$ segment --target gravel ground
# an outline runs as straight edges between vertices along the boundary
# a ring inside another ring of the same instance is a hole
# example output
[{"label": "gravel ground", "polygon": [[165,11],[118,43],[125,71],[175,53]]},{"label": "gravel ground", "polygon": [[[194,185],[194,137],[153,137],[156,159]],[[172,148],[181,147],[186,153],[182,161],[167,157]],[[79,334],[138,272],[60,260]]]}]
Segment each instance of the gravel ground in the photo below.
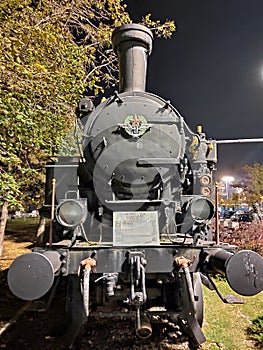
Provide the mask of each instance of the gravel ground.
[{"label": "gravel ground", "polygon": [[[134,322],[129,319],[105,319],[90,317],[88,321],[82,328],[75,342],[73,349],[78,350],[106,350],[110,349],[119,350],[135,350],[139,349],[143,350],[156,349],[190,349],[187,339],[181,332],[179,327],[164,317],[154,316],[152,323],[153,333],[150,339],[144,340],[139,339],[135,334]],[[9,329],[5,331],[0,340],[0,349],[13,350],[51,350],[66,349],[61,343],[61,336],[64,331],[63,322],[63,310],[59,300],[55,300],[47,312],[34,311],[27,309]],[[11,306],[6,303],[5,309],[10,313],[21,308],[21,304],[13,298]],[[32,303],[30,308],[34,308],[40,304]],[[2,322],[1,327],[5,324],[2,317]],[[6,318],[10,320],[11,315]]]}]

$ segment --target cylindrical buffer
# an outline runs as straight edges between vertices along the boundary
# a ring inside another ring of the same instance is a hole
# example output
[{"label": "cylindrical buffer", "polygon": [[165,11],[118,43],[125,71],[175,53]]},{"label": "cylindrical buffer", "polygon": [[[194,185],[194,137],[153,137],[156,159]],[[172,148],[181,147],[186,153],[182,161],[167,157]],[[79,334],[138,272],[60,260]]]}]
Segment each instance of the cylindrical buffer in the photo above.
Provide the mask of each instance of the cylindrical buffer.
[{"label": "cylindrical buffer", "polygon": [[253,251],[249,250],[243,250],[238,252],[234,254],[219,248],[218,249],[209,251],[206,269],[209,272],[217,272],[225,276],[231,288],[240,295],[249,296],[255,295],[263,290],[263,259],[260,255]]},{"label": "cylindrical buffer", "polygon": [[240,295],[249,296],[255,295],[263,290],[263,259],[260,255],[253,251],[247,250],[242,250],[233,255],[227,262],[226,267],[226,277],[229,284],[232,289]]},{"label": "cylindrical buffer", "polygon": [[58,271],[61,265],[60,254],[56,251],[47,251],[43,253],[35,252],[27,253],[17,258],[11,265],[9,269],[7,278],[9,287],[13,294],[24,300],[34,300],[41,297],[47,293],[53,284],[55,271]]}]

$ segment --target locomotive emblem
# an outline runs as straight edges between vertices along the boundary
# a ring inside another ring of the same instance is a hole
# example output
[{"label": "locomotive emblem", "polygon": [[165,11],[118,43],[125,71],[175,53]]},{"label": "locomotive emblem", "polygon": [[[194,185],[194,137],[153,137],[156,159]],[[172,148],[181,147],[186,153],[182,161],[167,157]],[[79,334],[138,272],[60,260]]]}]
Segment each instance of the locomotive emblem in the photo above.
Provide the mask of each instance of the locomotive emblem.
[{"label": "locomotive emblem", "polygon": [[143,116],[134,114],[136,115],[131,115],[126,117],[123,124],[119,123],[118,122],[118,126],[119,126],[125,130],[127,134],[133,137],[137,137],[135,138],[142,136],[152,125],[153,124],[148,124],[146,118]]}]

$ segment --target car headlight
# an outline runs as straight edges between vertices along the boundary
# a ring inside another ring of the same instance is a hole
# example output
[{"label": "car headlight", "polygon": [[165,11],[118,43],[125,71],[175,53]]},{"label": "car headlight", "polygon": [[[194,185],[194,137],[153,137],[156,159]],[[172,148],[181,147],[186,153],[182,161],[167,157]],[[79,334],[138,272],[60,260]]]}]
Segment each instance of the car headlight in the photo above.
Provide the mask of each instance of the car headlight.
[{"label": "car headlight", "polygon": [[82,223],[86,220],[87,214],[86,200],[72,199],[66,199],[61,202],[58,206],[56,210],[56,217],[59,223],[64,226],[69,227],[74,227]]}]

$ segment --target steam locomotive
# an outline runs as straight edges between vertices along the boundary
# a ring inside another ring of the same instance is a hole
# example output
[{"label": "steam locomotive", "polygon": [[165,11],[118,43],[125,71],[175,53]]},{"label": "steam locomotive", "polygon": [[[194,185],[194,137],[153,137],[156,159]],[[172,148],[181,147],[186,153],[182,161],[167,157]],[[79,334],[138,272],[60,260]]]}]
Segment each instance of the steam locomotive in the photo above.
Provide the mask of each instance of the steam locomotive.
[{"label": "steam locomotive", "polygon": [[[256,294],[263,290],[263,260],[257,253],[247,250],[237,252],[235,246],[215,242],[209,224],[215,213],[213,201],[213,175],[217,161],[216,140],[207,139],[200,126],[195,133],[190,130],[183,117],[169,101],[145,91],[147,59],[151,52],[153,36],[149,29],[139,24],[126,24],[114,30],[112,37],[113,47],[118,56],[119,64],[119,90],[95,108],[88,98],[84,98],[79,102],[78,113],[83,125],[83,142],[79,157],[62,158],[52,165],[47,165],[46,198],[45,206],[50,209],[55,202],[55,219],[51,228],[49,242],[43,247],[34,248],[33,252],[21,256],[14,261],[8,272],[8,283],[11,290],[16,296],[25,300],[34,300],[42,297],[57,285],[56,280],[66,280],[67,292],[65,312],[69,325],[64,337],[64,343],[71,347],[80,328],[90,315],[114,316],[123,314],[136,320],[136,335],[145,339],[152,335],[151,318],[156,313],[170,315],[179,322],[195,344],[200,344],[206,340],[202,331],[203,313],[202,284],[218,292],[209,275],[217,273],[224,275],[232,289],[242,295],[248,296]],[[225,302],[237,302],[228,299],[221,296]],[[56,187],[51,185],[52,179],[56,179]]]}]

